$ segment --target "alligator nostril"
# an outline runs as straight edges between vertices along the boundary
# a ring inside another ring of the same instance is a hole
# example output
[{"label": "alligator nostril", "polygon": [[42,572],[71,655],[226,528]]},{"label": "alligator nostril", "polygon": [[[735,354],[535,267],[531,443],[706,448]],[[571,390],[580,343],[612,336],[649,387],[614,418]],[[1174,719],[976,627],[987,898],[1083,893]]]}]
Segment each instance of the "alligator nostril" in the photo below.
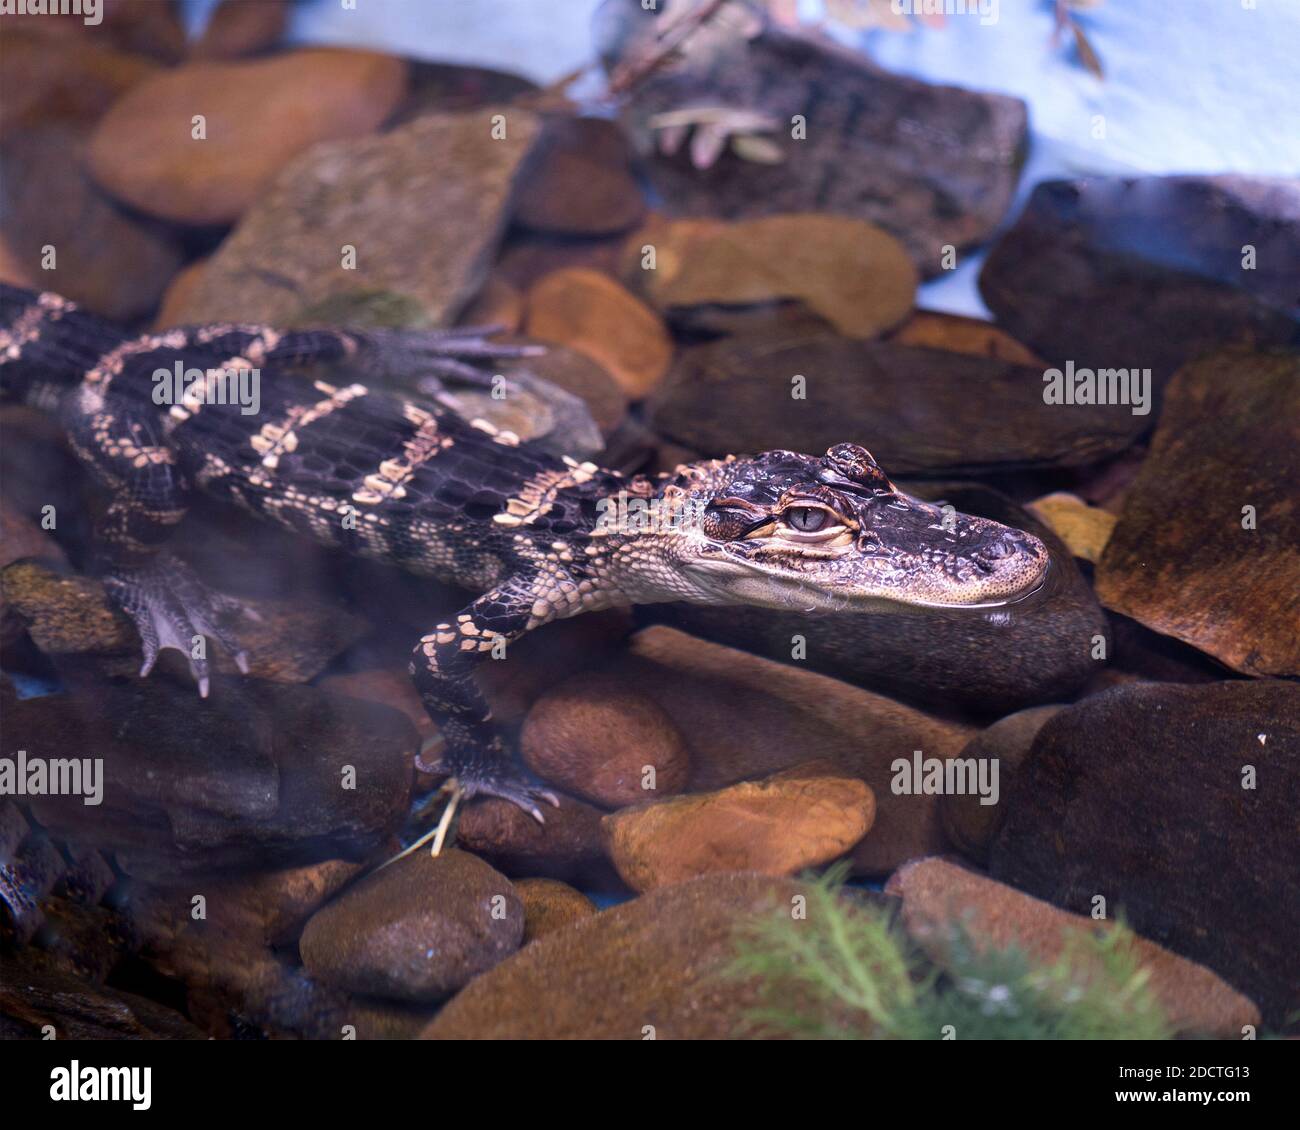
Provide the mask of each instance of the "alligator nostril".
[{"label": "alligator nostril", "polygon": [[1010,536],[1004,536],[986,549],[986,555],[994,559],[1003,559],[1014,555],[1018,547],[1016,541]]}]

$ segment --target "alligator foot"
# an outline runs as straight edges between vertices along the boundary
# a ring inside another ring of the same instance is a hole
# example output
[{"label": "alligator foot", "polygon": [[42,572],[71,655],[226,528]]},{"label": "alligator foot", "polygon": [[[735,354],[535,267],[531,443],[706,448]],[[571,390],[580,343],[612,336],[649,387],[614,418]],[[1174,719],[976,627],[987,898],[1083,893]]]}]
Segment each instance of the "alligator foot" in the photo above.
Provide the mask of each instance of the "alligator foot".
[{"label": "alligator foot", "polygon": [[249,673],[248,655],[223,622],[239,614],[258,621],[258,614],[237,600],[209,589],[186,563],[165,552],[140,565],[113,567],[103,578],[109,601],[133,620],[141,638],[143,657],[140,677],[149,675],[161,651],[172,647],[186,656],[201,697],[209,695],[210,673],[205,640],[210,636],[232,655],[241,673]]}]

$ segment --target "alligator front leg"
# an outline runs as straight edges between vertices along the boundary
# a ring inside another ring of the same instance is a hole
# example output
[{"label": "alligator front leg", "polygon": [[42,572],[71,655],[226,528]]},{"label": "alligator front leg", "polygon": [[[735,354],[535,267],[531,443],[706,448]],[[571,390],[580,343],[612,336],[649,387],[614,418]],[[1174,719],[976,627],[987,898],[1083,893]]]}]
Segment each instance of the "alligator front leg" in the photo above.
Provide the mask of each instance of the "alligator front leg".
[{"label": "alligator front leg", "polygon": [[558,807],[557,796],[532,780],[504,744],[493,723],[489,705],[474,681],[474,673],[484,661],[505,658],[507,646],[527,632],[554,617],[540,576],[516,576],[473,602],[450,621],[438,624],[416,646],[409,670],[426,709],[439,726],[444,743],[441,763],[465,797],[488,794],[509,800],[544,824],[539,799]]}]

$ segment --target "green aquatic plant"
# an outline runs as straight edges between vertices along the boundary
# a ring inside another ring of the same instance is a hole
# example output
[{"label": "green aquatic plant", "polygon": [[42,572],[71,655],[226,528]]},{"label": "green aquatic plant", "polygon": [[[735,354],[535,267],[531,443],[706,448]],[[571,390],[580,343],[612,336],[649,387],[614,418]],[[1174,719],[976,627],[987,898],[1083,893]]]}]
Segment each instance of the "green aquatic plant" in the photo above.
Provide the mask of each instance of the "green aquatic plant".
[{"label": "green aquatic plant", "polygon": [[1018,947],[995,949],[975,945],[966,924],[954,922],[943,942],[943,967],[934,965],[894,920],[891,910],[844,887],[845,868],[809,882],[799,914],[786,911],[749,920],[738,929],[735,958],[727,974],[752,983],[758,1001],[746,1020],[746,1033],[814,1038],[1019,1040],[1024,1039],[1170,1039],[1172,1029],[1122,924],[1069,936],[1055,961],[1037,963]]}]

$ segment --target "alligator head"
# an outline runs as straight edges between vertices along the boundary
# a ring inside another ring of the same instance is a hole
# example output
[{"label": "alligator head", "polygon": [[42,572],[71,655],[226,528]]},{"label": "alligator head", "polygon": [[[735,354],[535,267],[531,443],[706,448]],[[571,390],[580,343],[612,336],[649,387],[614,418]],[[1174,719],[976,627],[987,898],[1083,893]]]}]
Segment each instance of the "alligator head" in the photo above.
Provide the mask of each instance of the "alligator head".
[{"label": "alligator head", "polygon": [[787,609],[861,611],[894,607],[997,607],[1022,599],[1043,585],[1050,554],[1039,538],[999,523],[926,502],[898,490],[864,447],[842,442],[819,458],[778,449],[754,457],[687,465],[679,470],[675,485],[697,503],[698,520],[683,527],[671,550],[692,591],[678,591],[674,598],[713,603],[742,603]]}]

